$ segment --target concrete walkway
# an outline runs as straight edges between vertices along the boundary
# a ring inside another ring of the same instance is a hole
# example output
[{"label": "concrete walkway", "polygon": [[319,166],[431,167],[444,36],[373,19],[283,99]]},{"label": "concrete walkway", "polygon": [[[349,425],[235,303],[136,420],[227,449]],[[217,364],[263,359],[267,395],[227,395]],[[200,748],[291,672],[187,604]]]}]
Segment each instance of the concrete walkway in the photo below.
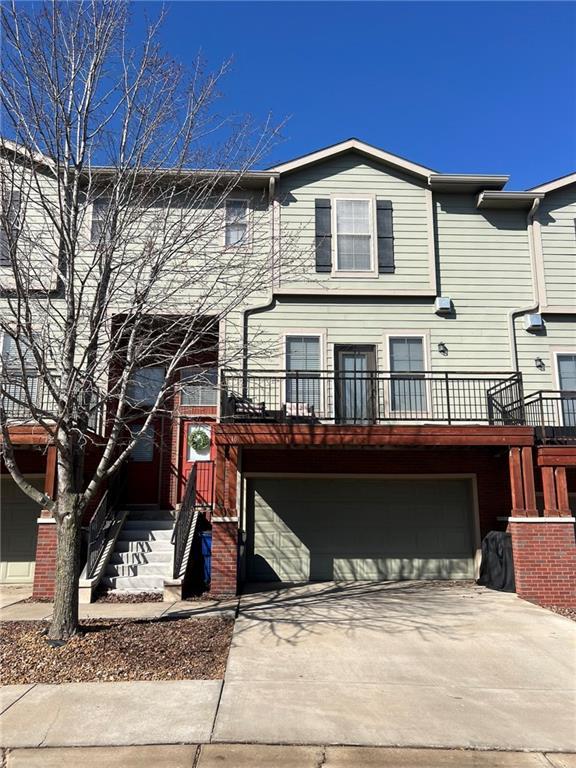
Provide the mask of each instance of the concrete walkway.
[{"label": "concrete walkway", "polygon": [[19,749],[8,752],[6,768],[104,768],[198,768],[576,768],[576,755],[531,753],[473,752],[462,751],[316,746],[222,745],[178,745],[168,746],[56,749]]},{"label": "concrete walkway", "polygon": [[439,583],[403,582],[342,585],[322,584],[242,597],[212,741],[290,744],[346,744],[576,752],[576,623],[509,595],[467,585],[457,587]]},{"label": "concrete walkway", "polygon": [[[81,619],[98,618],[119,618],[156,619],[162,617],[204,617],[212,615],[223,617],[235,618],[238,607],[238,598],[228,600],[176,601],[169,602],[119,603],[97,602],[90,604],[79,605],[79,614]],[[9,596],[3,597],[6,601],[6,605],[0,604],[0,621],[47,620],[51,619],[53,608],[52,603],[24,602],[22,597],[10,602]]]}]

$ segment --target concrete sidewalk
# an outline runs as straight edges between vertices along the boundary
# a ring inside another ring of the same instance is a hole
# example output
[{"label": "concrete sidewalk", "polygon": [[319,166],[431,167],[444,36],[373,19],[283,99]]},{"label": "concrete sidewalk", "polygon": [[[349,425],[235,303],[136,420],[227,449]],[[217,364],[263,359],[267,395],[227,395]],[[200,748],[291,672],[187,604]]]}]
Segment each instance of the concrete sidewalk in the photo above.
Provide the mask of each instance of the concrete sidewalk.
[{"label": "concrete sidewalk", "polygon": [[[230,618],[235,618],[238,606],[238,598],[226,600],[179,601],[165,602],[129,603],[117,603],[97,602],[78,606],[81,620],[94,618],[111,619],[129,618],[145,620],[170,617],[185,618],[214,616]],[[47,620],[51,619],[53,608],[52,603],[23,602],[23,598],[13,601],[4,596],[5,605],[0,604],[0,621]]]},{"label": "concrete sidewalk", "polygon": [[85,768],[191,768],[287,768],[576,768],[576,758],[574,754],[480,752],[447,750],[315,746],[213,745],[189,745],[103,748],[49,749],[19,749],[7,752],[6,768],[76,768],[81,765]]}]

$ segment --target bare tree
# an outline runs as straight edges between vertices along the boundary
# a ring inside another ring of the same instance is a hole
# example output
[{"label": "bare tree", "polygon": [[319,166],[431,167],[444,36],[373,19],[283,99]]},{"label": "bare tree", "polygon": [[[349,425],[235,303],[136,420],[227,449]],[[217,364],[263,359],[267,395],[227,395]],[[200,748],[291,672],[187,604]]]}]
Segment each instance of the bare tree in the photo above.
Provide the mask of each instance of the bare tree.
[{"label": "bare tree", "polygon": [[[57,531],[57,573],[50,639],[66,640],[77,631],[80,526],[89,504],[119,467],[153,419],[162,412],[179,381],[179,374],[197,348],[210,349],[227,365],[217,338],[220,324],[270,287],[274,256],[265,196],[254,191],[250,227],[240,215],[232,221],[230,243],[224,244],[222,203],[232,191],[247,185],[250,173],[278,134],[270,122],[257,129],[250,120],[219,115],[217,108],[220,84],[230,64],[208,73],[199,57],[188,70],[163,54],[157,41],[160,20],[149,24],[144,41],[136,47],[129,46],[129,6],[116,0],[86,0],[81,3],[48,3],[41,7],[3,6],[1,95],[4,121],[11,139],[2,143],[2,295],[0,299],[0,329],[11,343],[3,361],[0,417],[3,459],[13,479],[26,494],[54,515]],[[57,494],[49,499],[25,479],[11,440],[10,421],[18,412],[47,432],[57,452]],[[155,387],[153,399],[136,419],[134,387],[138,384],[137,369],[153,365],[165,368],[165,378]],[[86,476],[86,455],[94,447],[98,454],[97,467]]]}]

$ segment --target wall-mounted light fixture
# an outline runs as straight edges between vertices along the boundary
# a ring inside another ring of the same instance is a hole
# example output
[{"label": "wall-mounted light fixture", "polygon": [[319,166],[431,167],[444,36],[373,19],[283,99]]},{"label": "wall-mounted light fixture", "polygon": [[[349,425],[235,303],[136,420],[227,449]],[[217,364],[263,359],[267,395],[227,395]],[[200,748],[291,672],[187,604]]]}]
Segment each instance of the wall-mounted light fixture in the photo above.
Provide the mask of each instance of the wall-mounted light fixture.
[{"label": "wall-mounted light fixture", "polygon": [[543,371],[546,369],[546,365],[541,357],[536,357],[534,361],[535,365],[535,366],[538,370]]},{"label": "wall-mounted light fixture", "polygon": [[438,351],[441,355],[446,356],[448,356],[448,348],[444,342],[439,342],[438,345]]}]

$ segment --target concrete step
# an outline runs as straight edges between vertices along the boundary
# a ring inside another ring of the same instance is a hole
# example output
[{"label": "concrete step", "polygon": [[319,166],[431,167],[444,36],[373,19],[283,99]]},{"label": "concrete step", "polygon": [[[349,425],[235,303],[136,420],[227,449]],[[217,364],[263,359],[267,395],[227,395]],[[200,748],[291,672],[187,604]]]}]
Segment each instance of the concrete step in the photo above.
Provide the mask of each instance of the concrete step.
[{"label": "concrete step", "polygon": [[104,576],[101,583],[106,587],[110,589],[122,591],[136,591],[145,592],[158,590],[161,591],[164,585],[164,576],[158,575],[151,575],[149,576]]},{"label": "concrete step", "polygon": [[172,535],[172,528],[160,529],[132,528],[123,527],[118,537],[118,541],[165,541],[170,542]]},{"label": "concrete step", "polygon": [[123,552],[141,552],[145,553],[154,552],[172,552],[173,548],[170,539],[152,540],[135,540],[127,539],[125,540],[117,540],[114,552],[116,553]]},{"label": "concrete step", "polygon": [[128,518],[124,524],[124,529],[131,530],[171,530],[174,526],[174,520],[163,519],[149,519],[136,519]]},{"label": "concrete step", "polygon": [[157,507],[143,508],[129,508],[129,519],[134,520],[174,520],[175,514],[174,510],[162,510]]},{"label": "concrete step", "polygon": [[172,563],[162,563],[140,564],[133,565],[125,564],[108,564],[105,574],[107,576],[117,576],[121,577],[130,576],[162,576],[170,579],[172,571]]},{"label": "concrete step", "polygon": [[113,565],[134,565],[152,563],[164,563],[172,561],[172,547],[156,551],[154,550],[148,552],[134,551],[114,551],[110,558],[109,563]]}]

